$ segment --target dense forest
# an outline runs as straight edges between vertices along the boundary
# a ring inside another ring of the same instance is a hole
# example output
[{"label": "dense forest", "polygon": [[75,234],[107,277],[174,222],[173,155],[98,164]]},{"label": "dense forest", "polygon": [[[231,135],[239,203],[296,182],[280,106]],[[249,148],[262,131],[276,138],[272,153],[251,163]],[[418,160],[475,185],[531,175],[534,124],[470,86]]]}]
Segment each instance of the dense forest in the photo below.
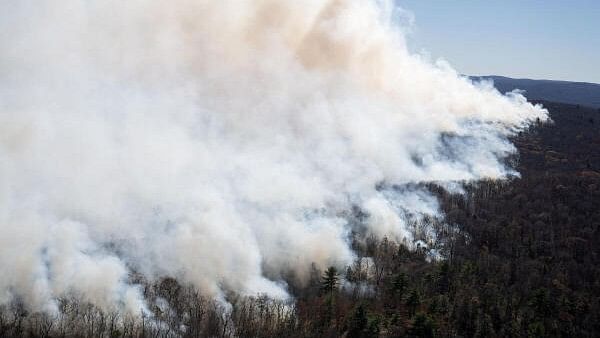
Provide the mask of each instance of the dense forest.
[{"label": "dense forest", "polygon": [[[542,102],[550,110],[553,123],[539,124],[513,139],[520,153],[511,160],[522,176],[505,181],[485,181],[467,186],[463,194],[453,194],[433,185],[429,188],[438,195],[445,214],[445,220],[424,219],[435,231],[435,236],[426,239],[440,254],[432,256],[427,249],[420,247],[410,251],[403,243],[357,237],[354,247],[360,258],[343,270],[314,268],[308,285],[289,284],[295,302],[284,302],[261,297],[226,296],[228,303],[217,302],[204,297],[194,289],[169,278],[150,284],[134,274],[131,279],[145,286],[144,294],[152,306],[150,315],[131,317],[116,312],[107,313],[73,298],[60,300],[60,313],[56,315],[31,312],[17,300],[0,310],[0,336],[61,337],[394,337],[536,337],[544,336],[591,337],[600,335],[600,148],[600,110],[571,105]],[[359,222],[362,216],[359,209],[351,215]]]}]

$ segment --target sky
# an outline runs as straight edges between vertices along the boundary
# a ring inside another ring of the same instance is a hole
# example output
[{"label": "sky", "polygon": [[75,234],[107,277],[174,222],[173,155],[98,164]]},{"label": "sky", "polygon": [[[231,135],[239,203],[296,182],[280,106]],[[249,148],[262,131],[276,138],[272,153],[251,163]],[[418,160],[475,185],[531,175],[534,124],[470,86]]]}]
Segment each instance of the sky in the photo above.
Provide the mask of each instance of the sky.
[{"label": "sky", "polygon": [[600,83],[600,0],[455,0],[396,0],[399,5],[414,14],[415,24],[409,37],[409,44],[413,50],[427,52],[434,59],[442,57],[461,73],[469,75],[499,75],[522,78],[580,81]]}]

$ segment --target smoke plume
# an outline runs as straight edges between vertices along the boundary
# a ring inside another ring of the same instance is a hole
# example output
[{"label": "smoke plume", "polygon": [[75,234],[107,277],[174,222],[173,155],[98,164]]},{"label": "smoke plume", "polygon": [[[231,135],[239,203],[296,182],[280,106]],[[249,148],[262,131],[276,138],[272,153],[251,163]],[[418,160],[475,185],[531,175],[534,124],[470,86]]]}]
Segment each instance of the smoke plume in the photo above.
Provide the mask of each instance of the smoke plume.
[{"label": "smoke plume", "polygon": [[366,234],[412,243],[411,219],[439,213],[435,198],[416,183],[436,182],[443,185],[515,174],[502,160],[516,151],[507,138],[537,119],[546,120],[547,112],[516,94],[501,95],[488,84],[472,83],[443,62],[433,63],[407,50],[396,7],[389,1],[339,0],[217,0],[126,1],[108,0],[8,0],[0,2],[0,292],[0,305],[18,298],[35,310],[56,311],[58,298],[72,294],[101,307],[120,307],[135,312],[144,306],[139,287],[128,280],[132,270],[150,280],[168,276],[193,285],[209,296],[220,297],[226,292],[287,297],[284,277],[292,274],[300,281],[308,276],[312,262],[319,267],[349,265],[354,255],[350,248],[348,212],[357,206],[368,216],[362,225]]}]

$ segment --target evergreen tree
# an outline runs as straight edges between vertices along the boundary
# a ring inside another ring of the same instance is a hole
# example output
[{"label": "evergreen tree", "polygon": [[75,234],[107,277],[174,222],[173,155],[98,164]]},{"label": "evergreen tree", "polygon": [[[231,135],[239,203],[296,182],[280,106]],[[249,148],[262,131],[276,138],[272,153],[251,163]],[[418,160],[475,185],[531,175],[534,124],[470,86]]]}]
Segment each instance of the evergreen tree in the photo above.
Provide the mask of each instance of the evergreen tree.
[{"label": "evergreen tree", "polygon": [[416,316],[413,324],[408,333],[412,337],[418,337],[429,338],[435,336],[435,328],[434,321],[427,315],[419,312]]},{"label": "evergreen tree", "polygon": [[439,291],[441,294],[445,294],[449,291],[450,277],[449,265],[447,261],[445,261],[441,264],[438,279],[438,287]]},{"label": "evergreen tree", "polygon": [[416,290],[412,290],[409,295],[406,303],[408,307],[409,312],[409,316],[411,316],[412,317],[415,313],[418,306],[419,306],[421,302],[419,294]]},{"label": "evergreen tree", "polygon": [[393,288],[393,292],[397,294],[399,299],[403,299],[402,298],[408,286],[408,279],[405,273],[401,272],[394,279],[392,287]]},{"label": "evergreen tree", "polygon": [[347,338],[358,338],[363,337],[363,333],[367,327],[368,323],[367,313],[363,305],[361,303],[355,310],[349,322],[348,327],[348,333]]},{"label": "evergreen tree", "polygon": [[337,288],[338,284],[338,275],[337,271],[335,267],[331,266],[325,272],[322,278],[321,287],[322,291],[323,291],[330,294],[334,292]]}]

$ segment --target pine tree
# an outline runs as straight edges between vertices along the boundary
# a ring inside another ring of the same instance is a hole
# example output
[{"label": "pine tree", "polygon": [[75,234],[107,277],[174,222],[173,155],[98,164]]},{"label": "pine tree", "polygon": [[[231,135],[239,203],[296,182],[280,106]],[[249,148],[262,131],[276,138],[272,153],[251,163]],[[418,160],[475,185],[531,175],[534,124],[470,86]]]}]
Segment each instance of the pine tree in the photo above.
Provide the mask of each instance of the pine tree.
[{"label": "pine tree", "polygon": [[337,289],[338,283],[338,275],[337,271],[335,267],[331,266],[325,272],[322,278],[321,287],[324,292],[331,293]]},{"label": "pine tree", "polygon": [[406,290],[408,286],[408,279],[405,273],[401,272],[394,278],[392,286],[393,290],[393,292],[397,294],[398,295],[398,299],[402,299]]},{"label": "pine tree", "polygon": [[441,264],[438,277],[438,290],[441,294],[445,294],[449,291],[450,277],[449,265],[447,261],[445,261]]},{"label": "pine tree", "polygon": [[348,333],[347,338],[358,338],[363,336],[363,333],[367,327],[368,323],[367,313],[363,305],[361,303],[356,309],[348,324]]},{"label": "pine tree", "polygon": [[417,309],[417,308],[421,303],[420,297],[419,293],[415,290],[412,290],[408,297],[406,304],[407,304],[409,311],[409,315],[412,317],[415,313]]},{"label": "pine tree", "polygon": [[409,336],[414,337],[421,337],[426,338],[435,336],[435,323],[431,317],[422,313],[416,314],[416,316],[413,324],[409,331]]}]

